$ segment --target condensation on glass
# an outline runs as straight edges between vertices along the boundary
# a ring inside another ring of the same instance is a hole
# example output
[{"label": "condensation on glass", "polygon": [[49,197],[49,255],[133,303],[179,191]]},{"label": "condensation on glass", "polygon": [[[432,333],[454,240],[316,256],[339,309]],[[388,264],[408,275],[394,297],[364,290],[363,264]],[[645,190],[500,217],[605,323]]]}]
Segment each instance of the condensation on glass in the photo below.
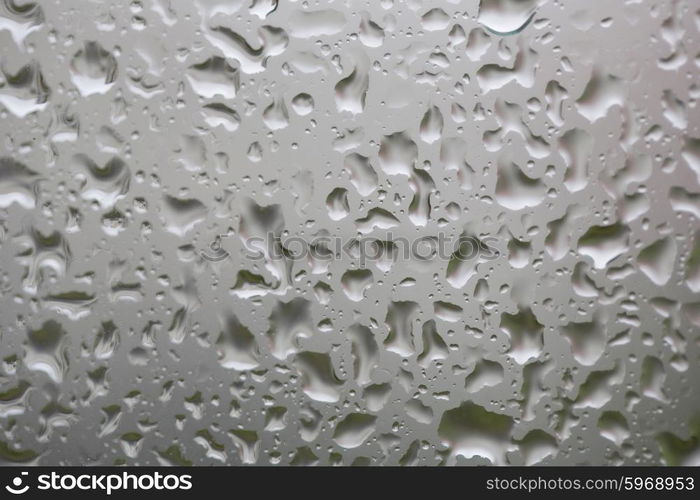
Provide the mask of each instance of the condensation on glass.
[{"label": "condensation on glass", "polygon": [[0,9],[0,459],[7,464],[258,464],[429,465],[448,464],[700,464],[700,135],[700,6],[693,0],[541,0],[337,0],[51,1],[1,0]]}]

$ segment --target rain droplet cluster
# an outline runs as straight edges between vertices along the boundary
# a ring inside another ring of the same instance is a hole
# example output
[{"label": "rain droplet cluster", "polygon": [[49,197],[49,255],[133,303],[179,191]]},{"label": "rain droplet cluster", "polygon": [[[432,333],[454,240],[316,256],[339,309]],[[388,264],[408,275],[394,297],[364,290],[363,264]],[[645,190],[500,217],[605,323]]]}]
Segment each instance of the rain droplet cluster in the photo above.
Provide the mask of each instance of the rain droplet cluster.
[{"label": "rain droplet cluster", "polygon": [[[270,464],[290,465],[619,464],[700,464],[700,68],[700,10],[693,0],[442,0],[211,0],[57,1],[1,0],[0,5],[0,462],[47,465]],[[432,243],[441,237],[489,242],[490,253],[467,258],[403,255],[396,238]],[[302,240],[373,238],[378,258],[361,259],[356,245],[341,253],[320,243],[299,260],[282,243],[292,237]]]}]

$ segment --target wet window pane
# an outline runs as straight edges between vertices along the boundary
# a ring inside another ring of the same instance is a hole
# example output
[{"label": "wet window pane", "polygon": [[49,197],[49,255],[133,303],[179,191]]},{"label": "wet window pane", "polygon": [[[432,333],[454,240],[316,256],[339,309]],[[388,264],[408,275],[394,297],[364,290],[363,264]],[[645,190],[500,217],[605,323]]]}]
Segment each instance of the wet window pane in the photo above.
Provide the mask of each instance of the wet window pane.
[{"label": "wet window pane", "polygon": [[48,465],[115,464],[445,465],[466,464],[700,464],[700,192],[700,12],[694,0],[567,1],[503,0],[226,1],[222,0],[108,2],[1,0],[0,13],[0,461]]}]

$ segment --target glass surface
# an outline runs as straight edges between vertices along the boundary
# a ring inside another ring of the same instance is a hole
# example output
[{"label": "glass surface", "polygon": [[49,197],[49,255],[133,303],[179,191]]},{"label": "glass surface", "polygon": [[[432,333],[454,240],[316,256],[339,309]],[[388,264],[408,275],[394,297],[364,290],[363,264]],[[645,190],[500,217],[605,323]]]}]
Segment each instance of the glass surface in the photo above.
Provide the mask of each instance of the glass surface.
[{"label": "glass surface", "polygon": [[286,465],[625,464],[700,464],[700,7],[696,1],[411,0],[313,1],[240,0],[47,1],[1,0],[0,10],[0,461],[42,465],[275,464]]}]

